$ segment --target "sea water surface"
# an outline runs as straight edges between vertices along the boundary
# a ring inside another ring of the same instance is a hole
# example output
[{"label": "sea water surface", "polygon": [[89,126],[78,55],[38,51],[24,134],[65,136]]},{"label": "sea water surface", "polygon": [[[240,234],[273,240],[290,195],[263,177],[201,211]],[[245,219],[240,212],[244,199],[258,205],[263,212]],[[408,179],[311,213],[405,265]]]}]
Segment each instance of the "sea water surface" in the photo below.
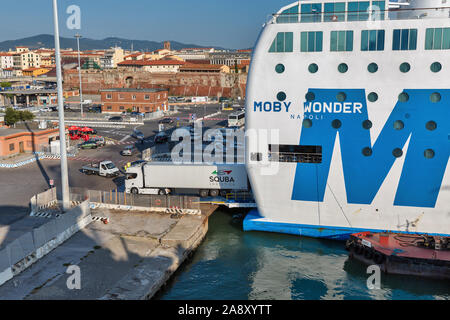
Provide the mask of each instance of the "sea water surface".
[{"label": "sea water surface", "polygon": [[450,281],[429,280],[410,276],[381,275],[381,289],[367,289],[367,279],[371,274],[366,273],[367,267],[353,260],[349,260],[344,242],[316,239],[280,234],[260,232],[244,232],[242,228],[242,219],[233,218],[238,212],[222,211],[218,210],[210,217],[208,234],[191,259],[184,263],[164,289],[157,295],[157,299],[187,300],[232,299],[276,299],[291,300],[304,299],[308,300],[325,299],[450,299]]}]

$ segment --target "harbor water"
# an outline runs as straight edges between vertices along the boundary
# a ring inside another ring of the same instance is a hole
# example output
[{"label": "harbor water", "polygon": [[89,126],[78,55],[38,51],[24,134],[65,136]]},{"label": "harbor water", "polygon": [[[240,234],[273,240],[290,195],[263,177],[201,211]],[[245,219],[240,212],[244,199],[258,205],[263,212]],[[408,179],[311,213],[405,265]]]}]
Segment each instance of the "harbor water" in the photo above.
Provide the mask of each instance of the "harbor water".
[{"label": "harbor water", "polygon": [[184,263],[167,285],[155,298],[160,299],[180,300],[239,299],[245,300],[269,299],[295,300],[340,299],[385,299],[390,300],[403,299],[450,299],[450,282],[405,276],[381,274],[381,282],[380,289],[368,289],[367,280],[370,275],[366,267],[356,261],[349,260],[343,242],[315,239],[281,234],[258,232],[243,232],[242,227],[242,215],[235,211],[231,212],[218,210],[210,217],[208,234],[191,259]]}]

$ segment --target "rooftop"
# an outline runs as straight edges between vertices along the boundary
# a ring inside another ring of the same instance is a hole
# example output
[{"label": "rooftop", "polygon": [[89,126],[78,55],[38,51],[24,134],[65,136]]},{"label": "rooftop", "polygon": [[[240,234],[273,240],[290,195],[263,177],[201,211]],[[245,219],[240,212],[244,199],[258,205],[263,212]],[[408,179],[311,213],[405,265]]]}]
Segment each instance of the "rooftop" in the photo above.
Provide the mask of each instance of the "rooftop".
[{"label": "rooftop", "polygon": [[35,129],[29,128],[31,129],[21,128],[0,128],[0,137],[5,137],[17,134],[24,133],[41,133],[54,131],[59,129],[56,128],[52,129]]}]

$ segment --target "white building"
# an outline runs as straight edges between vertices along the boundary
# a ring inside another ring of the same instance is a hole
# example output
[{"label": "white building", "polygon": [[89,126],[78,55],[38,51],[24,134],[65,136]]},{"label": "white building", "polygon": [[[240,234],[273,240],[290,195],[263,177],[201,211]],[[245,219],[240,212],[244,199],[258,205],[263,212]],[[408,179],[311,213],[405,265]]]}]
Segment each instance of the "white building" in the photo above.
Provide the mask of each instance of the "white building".
[{"label": "white building", "polygon": [[12,68],[14,65],[13,55],[9,53],[0,53],[0,69],[5,69]]}]

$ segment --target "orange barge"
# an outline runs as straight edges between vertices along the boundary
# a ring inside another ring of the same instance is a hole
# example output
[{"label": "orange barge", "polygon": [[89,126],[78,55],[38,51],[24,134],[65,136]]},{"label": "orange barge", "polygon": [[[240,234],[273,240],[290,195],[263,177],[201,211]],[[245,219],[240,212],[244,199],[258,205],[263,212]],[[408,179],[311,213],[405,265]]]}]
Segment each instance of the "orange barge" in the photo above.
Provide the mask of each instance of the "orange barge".
[{"label": "orange barge", "polygon": [[435,236],[414,234],[388,233],[363,232],[352,234],[346,243],[346,248],[349,252],[349,256],[367,265],[379,265],[381,270],[386,273],[420,276],[439,279],[450,279],[450,237]]}]

